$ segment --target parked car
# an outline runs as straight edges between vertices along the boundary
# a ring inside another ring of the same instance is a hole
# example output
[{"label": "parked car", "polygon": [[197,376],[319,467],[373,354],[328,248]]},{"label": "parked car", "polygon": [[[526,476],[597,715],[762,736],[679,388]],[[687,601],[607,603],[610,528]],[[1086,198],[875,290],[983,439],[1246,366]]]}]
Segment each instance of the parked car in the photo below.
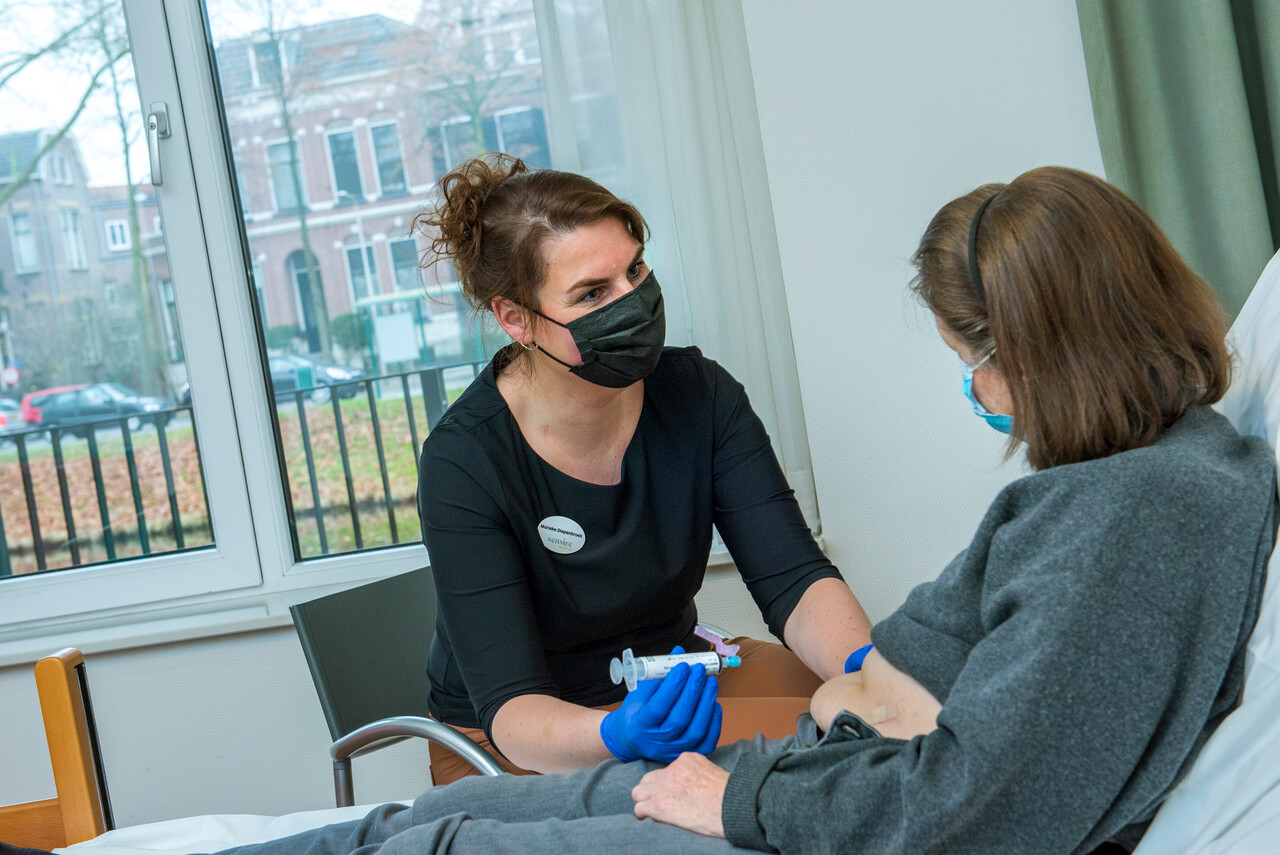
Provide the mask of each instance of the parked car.
[{"label": "parked car", "polygon": [[[309,387],[314,390],[306,397],[314,403],[326,403],[331,400],[332,392],[331,386],[338,386],[339,398],[350,398],[361,392],[358,381],[366,377],[362,369],[319,363],[298,356],[281,355],[269,357],[269,367],[274,395],[277,401],[292,401],[294,392],[298,387],[299,370],[310,368],[313,379]],[[185,382],[178,392],[178,406],[191,406],[190,384]]]},{"label": "parked car", "polygon": [[309,370],[312,376],[311,391],[307,397],[314,403],[325,403],[331,399],[332,391],[329,387],[335,387],[340,398],[350,398],[363,391],[360,385],[354,381],[362,380],[365,376],[363,369],[320,363],[294,355],[269,356],[269,367],[274,395],[277,400],[294,400],[293,394],[298,388],[299,375]]},{"label": "parked car", "polygon": [[41,406],[42,426],[62,428],[77,436],[84,436],[87,430],[75,426],[128,416],[129,430],[134,431],[145,425],[162,426],[167,423],[170,415],[167,411],[175,405],[168,399],[140,395],[132,389],[117,383],[101,383],[69,391],[60,392],[46,399]]},{"label": "parked car", "polygon": [[32,426],[40,424],[42,419],[41,408],[44,402],[57,393],[79,390],[85,388],[85,384],[52,387],[35,391],[24,395],[21,402],[21,409],[23,418],[27,424]]},{"label": "parked car", "polygon": [[5,437],[14,433],[20,432],[26,429],[26,422],[22,415],[22,409],[19,403],[7,398],[0,398],[0,437]]}]

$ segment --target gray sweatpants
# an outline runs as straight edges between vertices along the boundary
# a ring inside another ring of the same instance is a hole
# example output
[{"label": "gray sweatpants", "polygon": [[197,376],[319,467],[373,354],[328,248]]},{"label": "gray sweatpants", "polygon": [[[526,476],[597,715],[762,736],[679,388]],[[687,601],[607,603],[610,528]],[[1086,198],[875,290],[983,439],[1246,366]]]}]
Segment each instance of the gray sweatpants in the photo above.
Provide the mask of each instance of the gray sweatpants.
[{"label": "gray sweatpants", "polygon": [[[410,807],[394,804],[380,806],[361,820],[327,826],[286,838],[227,851],[224,855],[425,855],[429,853],[553,853],[557,855],[580,853],[722,853],[743,852],[724,840],[710,838],[650,820],[635,819],[630,792],[645,773],[663,764],[612,760],[570,775],[470,777],[424,792]],[[772,752],[797,746],[797,737],[768,741],[757,735],[756,741],[743,741],[719,749],[709,756],[718,766],[730,771],[744,751]]]}]

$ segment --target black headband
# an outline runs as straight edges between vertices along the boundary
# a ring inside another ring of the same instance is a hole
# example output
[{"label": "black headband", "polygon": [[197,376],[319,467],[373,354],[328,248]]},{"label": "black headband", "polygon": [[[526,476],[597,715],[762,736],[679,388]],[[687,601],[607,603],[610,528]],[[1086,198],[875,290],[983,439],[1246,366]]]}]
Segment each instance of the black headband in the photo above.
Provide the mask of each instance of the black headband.
[{"label": "black headband", "polygon": [[976,256],[976,240],[980,221],[986,209],[999,194],[998,192],[984,201],[977,211],[972,221],[968,241],[968,260],[971,277],[979,299],[985,304],[986,302],[985,293]]}]

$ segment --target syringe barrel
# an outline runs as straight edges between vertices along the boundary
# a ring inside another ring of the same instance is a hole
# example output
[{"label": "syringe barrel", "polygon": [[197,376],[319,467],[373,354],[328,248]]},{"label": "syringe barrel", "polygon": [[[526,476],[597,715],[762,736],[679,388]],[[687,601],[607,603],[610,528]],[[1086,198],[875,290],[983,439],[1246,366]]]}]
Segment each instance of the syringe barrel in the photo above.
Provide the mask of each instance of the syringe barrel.
[{"label": "syringe barrel", "polygon": [[612,659],[610,666],[610,675],[615,684],[625,681],[629,691],[634,690],[637,683],[644,680],[660,679],[682,662],[688,663],[691,667],[696,664],[703,664],[708,674],[718,674],[724,665],[735,666],[741,661],[736,656],[723,660],[715,651],[635,657],[629,647],[623,654],[622,659]]},{"label": "syringe barrel", "polygon": [[682,662],[688,663],[691,667],[696,664],[704,664],[707,674],[717,674],[721,668],[721,661],[719,655],[712,651],[694,653],[659,655],[634,658],[638,680],[660,679]]}]

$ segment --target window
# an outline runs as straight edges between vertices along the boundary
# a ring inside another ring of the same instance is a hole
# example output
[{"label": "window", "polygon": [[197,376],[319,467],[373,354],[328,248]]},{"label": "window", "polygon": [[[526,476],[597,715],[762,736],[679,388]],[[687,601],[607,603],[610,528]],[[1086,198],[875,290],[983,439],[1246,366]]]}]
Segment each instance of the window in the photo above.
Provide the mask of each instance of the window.
[{"label": "window", "polygon": [[62,208],[59,212],[68,267],[78,270],[86,268],[86,256],[84,242],[80,226],[80,218],[78,210]]},{"label": "window", "polygon": [[251,47],[250,58],[255,86],[278,87],[282,84],[281,69],[281,54],[278,43],[274,41],[254,43]]},{"label": "window", "polygon": [[543,110],[533,107],[519,107],[502,111],[495,115],[499,150],[523,159],[533,168],[550,168],[550,155]]},{"label": "window", "polygon": [[371,126],[370,133],[382,196],[403,195],[407,190],[403,158],[396,126],[393,122]]},{"label": "window", "polygon": [[471,117],[463,116],[449,120],[442,124],[438,130],[437,174],[442,174],[465,160],[482,152],[485,148],[482,136],[478,137],[477,127]]},{"label": "window", "polygon": [[[138,0],[108,0],[100,3],[59,6],[57,15],[46,14],[48,4],[10,4],[5,24],[6,48],[31,60],[4,80],[8,104],[40,109],[36,122],[26,108],[0,110],[0,136],[6,168],[16,165],[18,175],[36,166],[47,179],[16,186],[4,206],[15,270],[44,271],[21,282],[20,312],[14,312],[3,342],[6,354],[22,361],[23,386],[47,390],[68,411],[105,395],[68,389],[92,380],[119,382],[146,395],[159,413],[185,367],[167,365],[161,280],[172,277],[183,297],[173,313],[189,323],[217,316],[206,233],[201,224],[184,122],[175,123],[173,145],[165,144],[165,212],[177,218],[167,223],[184,252],[169,253],[161,241],[149,241],[140,259],[114,257],[109,250],[137,248],[136,237],[116,202],[125,200],[126,162],[139,170],[147,159],[140,92],[160,90],[174,115],[182,115],[169,32],[162,17],[149,14]],[[102,445],[74,447],[87,417],[82,412],[63,434],[68,457],[55,461],[56,447],[44,441],[27,446],[32,489],[5,499],[0,545],[0,648],[12,655],[11,642],[49,632],[50,621],[68,621],[90,611],[118,624],[161,603],[241,589],[260,580],[260,564],[252,546],[221,534],[251,529],[242,448],[222,435],[217,408],[230,412],[230,383],[224,353],[215,333],[189,367],[204,399],[214,401],[212,414],[186,412],[161,430],[158,418],[131,438],[128,462],[118,427],[104,427]],[[100,477],[77,477],[68,494],[60,495],[58,466],[83,456]],[[145,223],[156,211],[153,188],[133,181]],[[33,128],[61,128],[63,136],[41,166],[34,161],[51,135]],[[126,41],[101,47],[95,39],[77,37],[98,29]],[[118,110],[130,130],[127,142],[111,131]],[[204,48],[196,42],[182,49],[187,63]],[[96,218],[95,204],[112,219],[111,225]],[[203,421],[197,447],[193,419]],[[133,7],[126,30],[123,5]],[[80,106],[86,119],[72,123]],[[60,45],[45,56],[39,47]],[[110,65],[114,74],[93,73]],[[76,151],[92,155],[83,164]]]},{"label": "window", "polygon": [[390,249],[394,273],[396,291],[413,292],[422,286],[418,265],[419,261],[418,249],[415,239],[390,242]]},{"label": "window", "polygon": [[11,225],[13,238],[15,271],[19,273],[32,272],[39,269],[36,240],[33,228],[31,215],[27,212],[14,212],[11,217]]},{"label": "window", "polygon": [[[280,142],[268,146],[268,164],[276,210],[281,214],[296,213],[305,199],[305,186],[299,187],[299,182],[304,182],[304,174],[302,164],[298,156],[296,143]],[[300,198],[299,189],[303,191]]]},{"label": "window", "polygon": [[347,268],[353,296],[353,302],[357,302],[378,293],[377,276],[372,246],[364,246],[362,254],[360,246],[346,249]]},{"label": "window", "polygon": [[115,252],[128,250],[132,246],[126,220],[109,220],[104,223],[106,234],[106,239],[108,250]]},{"label": "window", "polygon": [[357,157],[354,132],[349,130],[329,133],[326,137],[337,205],[349,204],[363,201],[363,194]]},{"label": "window", "polygon": [[68,186],[73,183],[72,176],[68,160],[64,152],[55,149],[49,153],[47,162],[49,177],[55,185]]}]

